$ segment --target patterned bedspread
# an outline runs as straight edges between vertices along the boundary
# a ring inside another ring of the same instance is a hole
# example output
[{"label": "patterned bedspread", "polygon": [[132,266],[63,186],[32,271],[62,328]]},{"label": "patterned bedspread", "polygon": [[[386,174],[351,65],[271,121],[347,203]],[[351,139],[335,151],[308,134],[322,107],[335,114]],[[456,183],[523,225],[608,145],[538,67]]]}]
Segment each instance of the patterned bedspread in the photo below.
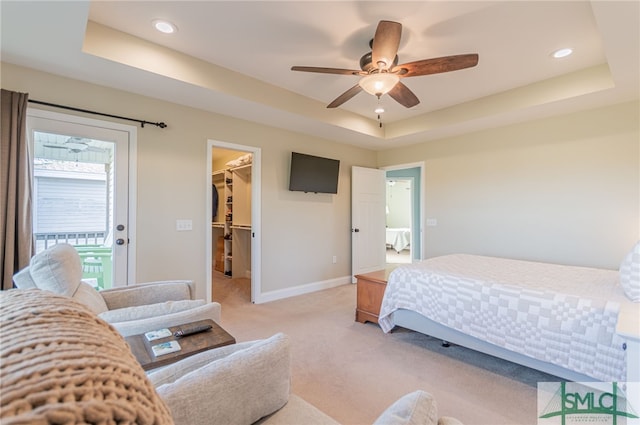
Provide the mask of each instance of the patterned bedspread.
[{"label": "patterned bedspread", "polygon": [[605,382],[624,381],[626,377],[626,358],[622,339],[615,332],[620,303],[628,302],[618,282],[617,271],[549,264],[490,257],[457,254],[438,257],[395,269],[390,275],[380,311],[379,324],[386,333],[394,327],[392,313],[398,309],[412,310],[436,322],[506,349],[567,368]]}]

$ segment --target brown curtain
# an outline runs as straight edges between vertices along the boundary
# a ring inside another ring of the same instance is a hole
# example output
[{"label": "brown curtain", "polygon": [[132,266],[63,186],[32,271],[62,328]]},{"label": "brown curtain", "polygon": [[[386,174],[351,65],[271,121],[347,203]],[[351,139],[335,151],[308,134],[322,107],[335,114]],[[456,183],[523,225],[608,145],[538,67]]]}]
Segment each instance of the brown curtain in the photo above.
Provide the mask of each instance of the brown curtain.
[{"label": "brown curtain", "polygon": [[0,118],[0,264],[2,275],[2,290],[11,289],[13,286],[12,275],[27,265],[34,252],[34,247],[32,227],[32,158],[26,135],[26,126],[28,94],[9,91],[1,89]]}]

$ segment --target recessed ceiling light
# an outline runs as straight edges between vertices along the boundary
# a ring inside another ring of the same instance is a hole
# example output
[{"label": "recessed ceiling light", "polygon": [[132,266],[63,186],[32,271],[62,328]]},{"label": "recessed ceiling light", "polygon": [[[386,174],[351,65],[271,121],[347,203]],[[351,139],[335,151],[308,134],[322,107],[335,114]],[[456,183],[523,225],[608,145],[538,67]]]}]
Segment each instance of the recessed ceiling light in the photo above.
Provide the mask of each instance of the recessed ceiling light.
[{"label": "recessed ceiling light", "polygon": [[158,19],[153,21],[152,21],[154,28],[159,31],[163,33],[169,34],[173,33],[177,31],[177,27],[173,24],[167,21]]},{"label": "recessed ceiling light", "polygon": [[555,58],[561,58],[566,57],[572,54],[573,53],[573,49],[571,48],[561,48],[563,49],[559,49],[553,52],[552,56]]}]

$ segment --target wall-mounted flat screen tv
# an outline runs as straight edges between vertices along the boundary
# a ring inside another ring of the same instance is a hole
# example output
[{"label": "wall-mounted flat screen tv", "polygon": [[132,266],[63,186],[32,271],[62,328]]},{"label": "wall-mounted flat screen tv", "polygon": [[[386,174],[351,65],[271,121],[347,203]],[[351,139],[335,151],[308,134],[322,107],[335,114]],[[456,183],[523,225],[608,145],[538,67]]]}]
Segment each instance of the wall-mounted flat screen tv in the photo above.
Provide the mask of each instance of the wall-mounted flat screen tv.
[{"label": "wall-mounted flat screen tv", "polygon": [[337,194],[339,169],[340,161],[333,159],[320,157],[294,152],[291,155],[290,169],[289,190],[294,191]]}]

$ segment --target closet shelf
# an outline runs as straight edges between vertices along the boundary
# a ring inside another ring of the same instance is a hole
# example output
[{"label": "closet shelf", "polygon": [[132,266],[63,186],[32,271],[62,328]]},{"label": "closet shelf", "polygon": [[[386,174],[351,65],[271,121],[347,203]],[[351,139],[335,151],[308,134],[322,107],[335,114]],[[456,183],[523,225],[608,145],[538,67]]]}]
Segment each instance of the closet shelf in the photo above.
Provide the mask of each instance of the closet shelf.
[{"label": "closet shelf", "polygon": [[[251,238],[251,186],[252,164],[247,164],[214,171],[212,181],[218,194],[217,211],[216,221],[213,225],[218,239],[215,252],[216,260],[216,270],[222,272],[227,276],[235,275],[242,276],[250,274]],[[240,254],[233,258],[232,251]]]},{"label": "closet shelf", "polygon": [[236,172],[242,171],[245,170],[250,171],[252,166],[251,162],[250,164],[243,165],[236,167],[231,168],[231,171]]}]

